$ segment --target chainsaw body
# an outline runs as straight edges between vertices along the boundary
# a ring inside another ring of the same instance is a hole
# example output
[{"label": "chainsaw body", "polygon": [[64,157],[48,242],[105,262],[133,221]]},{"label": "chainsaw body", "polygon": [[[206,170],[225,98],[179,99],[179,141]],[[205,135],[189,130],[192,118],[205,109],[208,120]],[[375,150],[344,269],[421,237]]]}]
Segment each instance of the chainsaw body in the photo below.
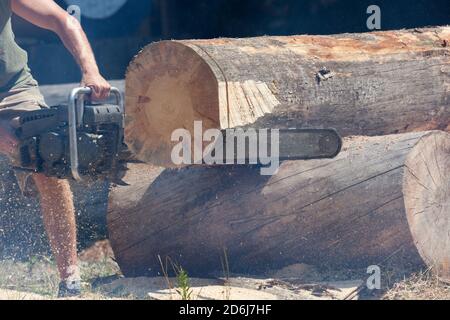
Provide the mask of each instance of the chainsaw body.
[{"label": "chainsaw body", "polygon": [[18,169],[39,172],[51,177],[70,178],[80,181],[84,179],[107,178],[116,171],[120,154],[124,148],[124,109],[120,91],[114,88],[110,91],[115,95],[116,101],[111,104],[86,103],[85,99],[91,92],[89,88],[78,88],[73,90],[70,96],[68,105],[62,105],[40,110],[28,112],[19,118],[19,125],[15,132],[20,141],[20,164]]}]

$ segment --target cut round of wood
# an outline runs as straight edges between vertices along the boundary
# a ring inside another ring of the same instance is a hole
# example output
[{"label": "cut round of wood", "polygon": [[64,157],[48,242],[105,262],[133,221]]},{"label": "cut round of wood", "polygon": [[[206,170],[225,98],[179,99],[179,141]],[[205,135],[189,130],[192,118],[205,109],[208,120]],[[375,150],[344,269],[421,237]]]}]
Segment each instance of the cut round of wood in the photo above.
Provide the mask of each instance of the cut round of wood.
[{"label": "cut round of wood", "polygon": [[450,26],[437,28],[338,35],[334,36],[298,36],[233,39],[166,41],[151,44],[143,49],[129,66],[126,78],[127,121],[126,130],[127,143],[140,160],[157,165],[172,166],[171,151],[175,143],[170,140],[175,129],[186,129],[193,133],[194,121],[203,121],[204,130],[212,128],[222,129],[250,125],[259,119],[271,127],[328,127],[337,129],[341,135],[382,135],[414,131],[437,130],[450,130]]},{"label": "cut round of wood", "polygon": [[450,281],[450,139],[445,139],[442,134],[430,136],[426,139],[421,140],[408,156],[405,163],[405,171],[403,183],[403,193],[409,195],[404,198],[409,225],[416,245],[423,259],[439,273],[445,275],[446,279]]},{"label": "cut round of wood", "polygon": [[144,164],[131,165],[125,180],[131,185],[116,187],[111,190],[108,224],[111,243],[117,260],[125,276],[156,274],[161,271],[158,255],[163,262],[169,257],[194,276],[223,271],[222,263],[226,254],[230,272],[242,272],[255,274],[297,263],[331,267],[367,267],[371,265],[382,265],[402,252],[408,262],[417,263],[424,261],[444,278],[450,278],[450,134],[439,131],[373,137],[346,137],[342,153],[335,159],[283,162],[275,176],[260,176],[260,168],[252,166],[223,166],[209,167],[197,166],[178,169],[163,169]]}]

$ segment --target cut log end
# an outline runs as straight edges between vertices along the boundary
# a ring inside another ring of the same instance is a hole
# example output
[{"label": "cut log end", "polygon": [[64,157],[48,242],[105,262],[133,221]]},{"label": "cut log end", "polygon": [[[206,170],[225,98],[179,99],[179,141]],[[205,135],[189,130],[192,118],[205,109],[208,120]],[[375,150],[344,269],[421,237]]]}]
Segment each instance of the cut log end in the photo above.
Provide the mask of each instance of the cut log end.
[{"label": "cut log end", "polygon": [[203,130],[232,128],[255,125],[257,120],[269,122],[272,127],[319,127],[334,128],[343,136],[375,136],[416,131],[449,130],[450,112],[448,83],[450,83],[449,47],[441,45],[450,41],[450,27],[439,27],[430,29],[391,31],[362,34],[347,34],[332,36],[297,36],[236,39],[164,41],[148,45],[134,60],[127,71],[126,84],[127,114],[126,137],[127,143],[141,161],[172,168],[171,152],[176,142],[172,142],[172,133],[178,129],[187,129],[193,138],[194,121],[202,121]]},{"label": "cut log end", "polygon": [[445,279],[450,279],[450,169],[450,135],[436,132],[431,134],[424,136],[408,157],[405,164],[404,187],[404,197],[407,216],[413,238],[420,254],[427,264],[433,268],[436,273]]},{"label": "cut log end", "polygon": [[171,150],[175,143],[171,141],[172,133],[178,129],[186,129],[193,133],[194,121],[202,120],[204,129],[219,128],[219,111],[210,106],[218,106],[218,91],[217,80],[208,64],[190,47],[176,42],[164,41],[146,47],[134,60],[127,71],[126,90],[127,112],[126,141],[131,150],[140,160],[146,161],[150,159],[153,164],[171,166],[170,156]]}]

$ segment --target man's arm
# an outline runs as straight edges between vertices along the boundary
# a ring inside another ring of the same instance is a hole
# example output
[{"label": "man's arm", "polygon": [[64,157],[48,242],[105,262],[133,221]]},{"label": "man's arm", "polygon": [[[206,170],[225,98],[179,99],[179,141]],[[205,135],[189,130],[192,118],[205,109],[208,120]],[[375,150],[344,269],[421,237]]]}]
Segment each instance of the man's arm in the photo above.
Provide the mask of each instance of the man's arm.
[{"label": "man's arm", "polygon": [[111,87],[107,81],[101,76],[92,50],[87,38],[78,21],[64,10],[59,7],[53,0],[12,0],[11,3],[13,12],[26,20],[39,27],[53,31],[58,35],[66,47],[72,54],[80,67],[82,72],[82,85],[91,87],[94,92],[92,98],[96,100],[101,99],[105,99],[108,95]]}]

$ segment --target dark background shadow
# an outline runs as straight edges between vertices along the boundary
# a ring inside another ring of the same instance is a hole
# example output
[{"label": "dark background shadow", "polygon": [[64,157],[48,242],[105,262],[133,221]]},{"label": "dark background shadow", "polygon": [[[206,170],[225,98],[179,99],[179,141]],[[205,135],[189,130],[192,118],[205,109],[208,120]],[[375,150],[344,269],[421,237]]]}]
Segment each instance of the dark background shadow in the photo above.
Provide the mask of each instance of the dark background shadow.
[{"label": "dark background shadow", "polygon": [[[134,55],[145,45],[152,41],[168,39],[231,37],[243,37],[267,35],[314,34],[331,34],[349,32],[367,32],[366,21],[369,16],[366,12],[368,6],[374,4],[381,6],[382,30],[409,28],[436,25],[445,25],[450,23],[450,1],[446,0],[260,0],[194,0],[190,1],[174,0],[97,0],[95,6],[89,6],[90,0],[56,0],[61,7],[67,8],[68,4],[76,3],[80,6],[82,15],[82,24],[91,41],[102,71],[108,79],[123,79],[127,66]],[[77,82],[80,77],[78,68],[57,38],[49,32],[40,30],[19,19],[15,19],[14,28],[19,42],[30,54],[30,65],[37,79],[43,84]]]}]

